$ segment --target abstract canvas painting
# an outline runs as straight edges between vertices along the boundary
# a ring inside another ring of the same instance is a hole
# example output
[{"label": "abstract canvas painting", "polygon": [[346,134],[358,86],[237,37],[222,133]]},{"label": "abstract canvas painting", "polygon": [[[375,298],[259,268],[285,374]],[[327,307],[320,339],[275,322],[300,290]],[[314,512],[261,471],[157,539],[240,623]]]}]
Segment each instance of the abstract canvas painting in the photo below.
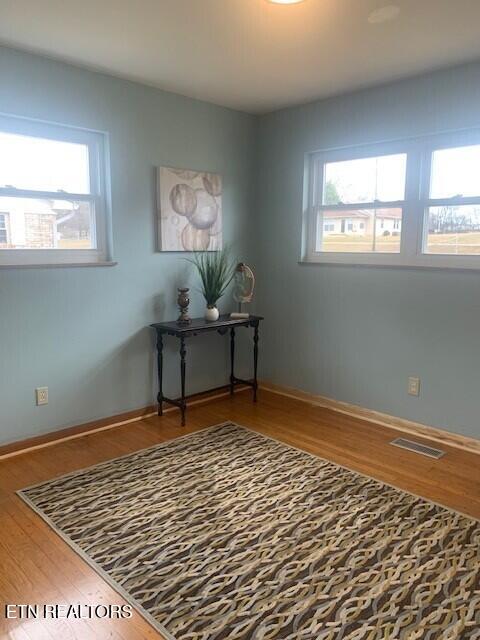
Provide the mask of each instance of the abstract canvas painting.
[{"label": "abstract canvas painting", "polygon": [[222,248],[222,179],[220,175],[213,173],[165,167],[159,167],[157,177],[158,187],[158,228],[159,246],[161,251],[178,251],[182,252],[203,251],[214,251]]}]

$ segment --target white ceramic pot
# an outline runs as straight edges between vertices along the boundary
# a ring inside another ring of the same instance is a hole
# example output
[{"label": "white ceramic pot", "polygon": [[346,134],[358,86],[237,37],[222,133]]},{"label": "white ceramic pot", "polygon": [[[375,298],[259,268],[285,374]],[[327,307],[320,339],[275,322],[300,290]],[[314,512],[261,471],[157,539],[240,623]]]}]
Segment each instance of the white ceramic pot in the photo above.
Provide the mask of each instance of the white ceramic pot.
[{"label": "white ceramic pot", "polygon": [[218,320],[219,316],[219,312],[216,306],[212,307],[207,307],[205,311],[205,315],[204,316],[206,321],[208,321],[213,322]]}]

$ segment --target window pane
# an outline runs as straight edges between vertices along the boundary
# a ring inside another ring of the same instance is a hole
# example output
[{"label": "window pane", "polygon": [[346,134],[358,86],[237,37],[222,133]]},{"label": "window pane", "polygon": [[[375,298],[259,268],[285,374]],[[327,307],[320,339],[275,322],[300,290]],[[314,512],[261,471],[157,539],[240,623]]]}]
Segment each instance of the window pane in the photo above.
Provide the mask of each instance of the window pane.
[{"label": "window pane", "polygon": [[54,192],[61,190],[72,193],[86,194],[90,192],[89,169],[89,154],[87,145],[0,132],[0,187],[14,187],[18,189],[47,191]]},{"label": "window pane", "polygon": [[440,254],[457,254],[461,255],[480,254],[480,206],[465,206],[451,206],[431,207],[428,211],[428,232],[425,250],[429,253]]},{"label": "window pane", "polygon": [[400,249],[400,243],[402,216],[402,210],[397,208],[386,208],[374,210],[327,210],[320,213],[318,218],[319,232],[317,236],[317,251],[363,253],[379,252],[384,253],[398,253]]},{"label": "window pane", "polygon": [[372,202],[376,200],[388,201],[403,200],[405,196],[406,154],[391,155],[337,162],[326,163],[324,167],[324,183],[323,204],[329,205],[341,203],[348,204],[367,202]]},{"label": "window pane", "polygon": [[432,160],[430,194],[430,198],[447,198],[460,195],[465,197],[480,196],[480,145],[444,149],[433,151]]},{"label": "window pane", "polygon": [[9,241],[8,213],[0,213],[0,248],[5,248]]},{"label": "window pane", "polygon": [[[95,249],[93,226],[93,204],[88,202],[77,202],[61,200],[0,197],[0,249]],[[5,225],[7,242],[2,244],[1,240],[2,228],[2,216],[6,221]]]}]

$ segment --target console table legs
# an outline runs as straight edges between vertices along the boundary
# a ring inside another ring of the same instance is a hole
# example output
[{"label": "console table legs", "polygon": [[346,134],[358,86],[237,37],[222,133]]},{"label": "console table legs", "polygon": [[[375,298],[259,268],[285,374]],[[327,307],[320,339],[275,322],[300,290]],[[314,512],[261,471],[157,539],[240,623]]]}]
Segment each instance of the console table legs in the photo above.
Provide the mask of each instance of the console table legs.
[{"label": "console table legs", "polygon": [[[216,331],[223,336],[230,333],[230,364],[229,389],[230,395],[234,395],[235,385],[244,385],[253,389],[253,401],[257,403],[258,383],[257,374],[258,362],[259,322],[262,318],[253,316],[233,325],[231,320],[227,319],[217,323],[210,323],[195,321],[195,325],[184,327],[178,327],[176,323],[168,323],[151,325],[156,331],[158,386],[157,400],[158,404],[158,415],[162,417],[164,403],[179,408],[181,415],[181,425],[186,426],[187,399],[186,394],[186,359],[187,351],[186,346],[187,338],[208,331]],[[179,340],[180,371],[181,387],[181,397],[173,399],[163,393],[163,351],[165,335],[173,336]],[[239,325],[254,330],[253,339],[253,378],[245,379],[235,377],[236,329]]]},{"label": "console table legs", "polygon": [[157,332],[157,361],[158,377],[159,391],[157,395],[158,409],[158,415],[161,416],[163,415],[163,339],[161,334]]},{"label": "console table legs", "polygon": [[180,341],[181,375],[181,402],[180,406],[181,412],[181,425],[185,427],[186,398],[185,395],[185,385],[186,363],[186,355],[185,338],[181,337]]},{"label": "console table legs", "polygon": [[235,382],[234,369],[235,347],[235,329],[231,327],[230,334],[230,358],[231,362],[230,385],[230,395],[234,395],[234,388]]}]

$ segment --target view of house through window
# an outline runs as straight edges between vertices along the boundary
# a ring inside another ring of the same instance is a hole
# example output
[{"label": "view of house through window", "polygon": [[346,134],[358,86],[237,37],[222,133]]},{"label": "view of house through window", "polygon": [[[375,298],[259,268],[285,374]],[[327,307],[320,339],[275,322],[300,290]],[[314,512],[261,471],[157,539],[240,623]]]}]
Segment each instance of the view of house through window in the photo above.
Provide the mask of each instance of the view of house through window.
[{"label": "view of house through window", "polygon": [[[0,248],[7,249],[88,249],[94,248],[92,205],[88,202],[76,202],[71,200],[10,197],[0,197],[0,209],[8,213],[0,214]],[[6,224],[7,218],[9,222],[8,235]],[[5,219],[2,225],[2,215]],[[2,228],[5,229],[2,237]]]},{"label": "view of house through window", "polygon": [[[88,195],[90,191],[89,168],[89,152],[88,145],[0,132],[0,187],[9,192],[9,196],[0,196],[0,210],[9,217],[9,237],[2,242],[1,219],[0,224],[0,243],[4,249],[95,249],[93,202],[76,200],[62,197],[68,193]],[[57,197],[35,197],[35,192],[51,193]],[[27,198],[25,192],[30,192]]]},{"label": "view of house through window", "polygon": [[400,241],[402,210],[398,208],[391,209],[353,210],[324,210],[322,214],[324,223],[321,245],[323,251],[330,252],[400,252]]},{"label": "view of house through window", "polygon": [[[309,242],[310,257],[337,254],[397,254],[404,263],[411,263],[414,256],[428,256],[480,256],[480,144],[465,144],[461,146],[441,146],[442,139],[449,143],[452,138],[444,138],[430,138],[390,146],[405,149],[402,153],[373,154],[363,157],[348,158],[349,150],[313,155],[312,162],[314,181],[312,213],[314,236]],[[383,150],[390,145],[377,145]],[[360,151],[352,150],[352,157]]]},{"label": "view of house through window", "polygon": [[103,140],[102,134],[58,126],[0,117],[0,264],[16,263],[96,262],[104,258],[105,247],[105,213],[104,182],[101,176]]},{"label": "view of house through window", "polygon": [[[402,208],[397,205],[405,198],[406,154],[396,154],[326,163],[323,167],[323,176],[322,203],[318,212],[317,237],[316,250],[328,252],[357,252],[361,253],[376,252],[396,253],[400,251]],[[380,208],[376,203],[380,201],[384,204]]]}]

